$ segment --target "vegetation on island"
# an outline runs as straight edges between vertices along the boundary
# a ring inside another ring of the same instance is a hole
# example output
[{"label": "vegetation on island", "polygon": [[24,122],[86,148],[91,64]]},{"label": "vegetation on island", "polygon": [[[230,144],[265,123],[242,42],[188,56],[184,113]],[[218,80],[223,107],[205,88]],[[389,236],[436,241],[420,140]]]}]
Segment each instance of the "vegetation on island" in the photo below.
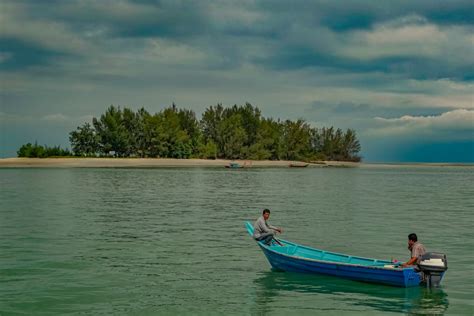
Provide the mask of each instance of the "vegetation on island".
[{"label": "vegetation on island", "polygon": [[36,143],[34,144],[28,143],[21,146],[17,153],[18,157],[40,158],[55,157],[63,157],[74,156],[68,149],[63,149],[59,146],[50,147],[46,146],[39,145]]},{"label": "vegetation on island", "polygon": [[[140,157],[221,159],[284,160],[299,160],[304,161],[329,160],[360,161],[359,152],[361,148],[354,129],[344,131],[338,128],[330,127],[314,128],[302,119],[282,121],[263,117],[259,109],[248,103],[242,106],[224,107],[220,104],[207,108],[199,121],[192,110],[180,109],[173,105],[153,115],[143,108],[135,112],[131,109],[111,106],[98,118],[93,118],[92,123],[86,123],[70,133],[69,138],[73,154],[77,156],[88,157],[112,156],[117,157]],[[26,152],[19,149],[18,156]]]}]

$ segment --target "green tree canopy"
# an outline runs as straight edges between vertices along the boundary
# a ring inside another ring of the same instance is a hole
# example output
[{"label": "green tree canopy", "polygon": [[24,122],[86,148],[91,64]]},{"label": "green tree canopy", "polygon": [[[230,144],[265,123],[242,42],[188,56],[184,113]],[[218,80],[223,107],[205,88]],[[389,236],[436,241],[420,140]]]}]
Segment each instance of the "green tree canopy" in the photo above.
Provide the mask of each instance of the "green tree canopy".
[{"label": "green tree canopy", "polygon": [[[174,104],[152,115],[143,108],[136,111],[126,107],[122,108],[111,105],[99,118],[93,118],[92,124],[86,122],[68,135],[74,155],[79,156],[155,157],[172,158],[200,158],[298,160],[308,161],[324,159],[358,161],[361,147],[354,130],[349,129],[344,132],[341,128],[328,127],[314,128],[303,119],[282,121],[264,117],[258,108],[248,103],[242,106],[236,105],[226,108],[220,104],[206,108],[199,121],[194,111],[187,109],[180,109]],[[18,157],[42,157],[48,154],[69,154],[58,147],[49,148],[28,143],[18,150]]]},{"label": "green tree canopy", "polygon": [[28,143],[21,146],[17,153],[17,157],[39,158],[58,157],[63,157],[72,156],[71,152],[67,149],[63,149],[59,146],[55,146],[51,147],[38,145],[35,141],[35,144]]}]

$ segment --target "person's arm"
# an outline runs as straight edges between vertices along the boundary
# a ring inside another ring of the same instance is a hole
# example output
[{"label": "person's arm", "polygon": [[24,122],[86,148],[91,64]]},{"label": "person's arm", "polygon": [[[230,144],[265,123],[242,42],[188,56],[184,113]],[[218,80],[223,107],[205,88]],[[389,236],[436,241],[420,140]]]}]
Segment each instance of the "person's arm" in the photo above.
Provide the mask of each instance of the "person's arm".
[{"label": "person's arm", "polygon": [[413,246],[412,255],[412,257],[404,264],[401,266],[408,266],[416,264],[419,258],[423,255],[425,251],[423,246],[417,243]]},{"label": "person's arm", "polygon": [[418,257],[412,257],[410,260],[400,266],[404,267],[413,265],[415,262],[416,264],[417,258]]},{"label": "person's arm", "polygon": [[282,231],[282,228],[273,226],[268,224],[268,226],[269,228],[274,230],[280,233],[282,233],[283,229]]}]

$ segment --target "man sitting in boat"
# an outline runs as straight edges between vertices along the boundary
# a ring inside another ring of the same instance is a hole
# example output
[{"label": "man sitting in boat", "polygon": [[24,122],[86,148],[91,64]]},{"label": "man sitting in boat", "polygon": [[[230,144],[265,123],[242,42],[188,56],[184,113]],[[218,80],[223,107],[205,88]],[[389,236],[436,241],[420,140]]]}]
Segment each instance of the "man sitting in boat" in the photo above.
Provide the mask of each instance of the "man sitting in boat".
[{"label": "man sitting in boat", "polygon": [[411,265],[418,264],[420,260],[422,255],[426,254],[426,250],[423,244],[419,243],[417,240],[417,235],[414,233],[412,233],[408,235],[408,249],[410,250],[411,254],[411,258],[406,263],[402,264],[402,267],[410,266]]},{"label": "man sitting in boat", "polygon": [[265,244],[270,245],[276,233],[282,233],[282,228],[276,227],[268,224],[267,221],[270,216],[270,209],[263,209],[262,216],[258,218],[254,225],[254,231],[253,236],[258,242],[263,240]]}]

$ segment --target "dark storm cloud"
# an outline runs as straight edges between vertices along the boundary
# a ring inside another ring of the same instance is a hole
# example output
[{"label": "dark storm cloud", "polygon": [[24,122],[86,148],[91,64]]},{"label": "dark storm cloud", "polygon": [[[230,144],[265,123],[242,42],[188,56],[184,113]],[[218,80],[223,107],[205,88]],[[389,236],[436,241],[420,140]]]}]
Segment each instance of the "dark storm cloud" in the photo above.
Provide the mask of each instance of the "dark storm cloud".
[{"label": "dark storm cloud", "polygon": [[[34,1],[21,2],[23,15],[32,19],[49,20],[64,23],[72,34],[92,43],[101,40],[106,41],[118,38],[163,38],[185,43],[208,50],[223,58],[231,57],[234,65],[238,66],[245,62],[272,69],[297,69],[317,67],[327,67],[335,71],[400,73],[409,78],[424,79],[452,78],[459,80],[471,80],[474,76],[472,59],[462,63],[449,63],[449,56],[428,56],[411,54],[381,56],[363,59],[338,53],[343,49],[351,50],[350,33],[359,30],[372,31],[376,25],[410,15],[415,15],[425,19],[425,23],[439,24],[440,29],[445,25],[469,24],[472,28],[473,14],[472,4],[467,1],[454,1],[446,3],[434,3],[430,1],[411,1],[393,2],[354,1],[342,4],[332,1],[319,1],[315,2],[297,1],[289,8],[287,1],[269,1],[236,3],[226,2],[141,1],[97,2],[86,1],[66,2],[50,2],[51,10],[42,10],[44,4]],[[39,60],[48,60],[48,52],[52,55],[63,53],[59,47],[52,51],[39,48],[30,43],[24,43],[26,47],[38,52]],[[12,51],[12,59],[17,67],[30,62],[21,57],[25,50]],[[244,52],[249,45],[256,46],[265,53],[255,57]],[[231,13],[240,10],[241,15]],[[227,67],[229,63],[223,63],[221,67]],[[98,36],[87,36],[96,32]],[[247,19],[246,15],[255,17]],[[235,41],[243,41],[241,45]]]},{"label": "dark storm cloud", "polygon": [[14,38],[0,38],[0,47],[2,47],[2,53],[4,60],[0,64],[0,70],[7,71],[18,71],[27,69],[34,66],[46,66],[54,63],[57,58],[65,57],[67,54],[63,52],[59,52],[42,48],[42,47],[29,42],[25,42]]},{"label": "dark storm cloud", "polygon": [[[460,115],[442,115],[446,113],[463,114],[455,109],[471,110],[474,73],[474,55],[472,41],[474,30],[474,7],[471,1],[373,1],[369,0],[339,1],[217,1],[89,0],[67,1],[3,0],[0,4],[0,78],[2,102],[0,110],[4,136],[8,134],[9,144],[5,152],[14,153],[18,144],[31,136],[43,133],[46,139],[56,137],[39,125],[20,135],[9,114],[63,117],[78,117],[100,114],[110,103],[146,106],[155,112],[172,101],[202,110],[205,106],[219,102],[230,104],[248,102],[266,109],[270,115],[283,118],[304,117],[310,121],[343,127],[356,127],[361,135],[372,127],[391,133],[403,128],[420,132],[418,128],[432,116],[443,118],[444,125],[455,126],[461,119]],[[398,119],[408,115],[413,118],[410,124]],[[434,136],[441,125],[434,124],[432,130]],[[379,132],[370,134],[374,143]],[[393,143],[403,142],[394,134]],[[383,118],[374,123],[374,117]]]},{"label": "dark storm cloud", "polygon": [[321,25],[340,32],[349,31],[356,29],[369,29],[375,24],[401,16],[413,14],[420,15],[437,24],[468,24],[472,25],[474,18],[474,13],[472,1],[444,1],[444,2],[424,0],[418,1],[381,1],[359,0],[341,2],[339,1],[293,1],[293,6],[289,10],[287,1],[272,1],[271,0],[257,2],[256,6],[272,15],[286,21],[285,16],[292,16],[306,19],[306,23],[310,22],[314,25]]}]

